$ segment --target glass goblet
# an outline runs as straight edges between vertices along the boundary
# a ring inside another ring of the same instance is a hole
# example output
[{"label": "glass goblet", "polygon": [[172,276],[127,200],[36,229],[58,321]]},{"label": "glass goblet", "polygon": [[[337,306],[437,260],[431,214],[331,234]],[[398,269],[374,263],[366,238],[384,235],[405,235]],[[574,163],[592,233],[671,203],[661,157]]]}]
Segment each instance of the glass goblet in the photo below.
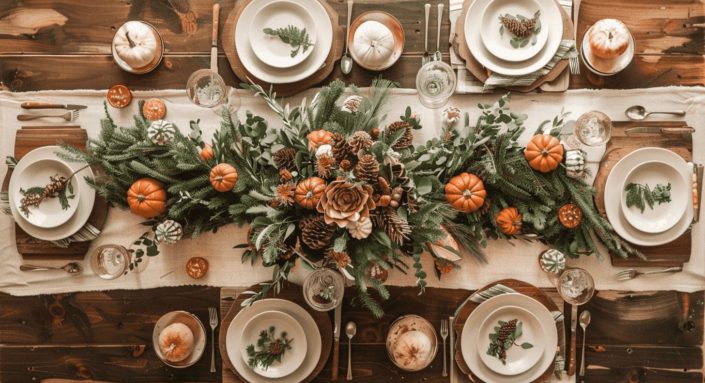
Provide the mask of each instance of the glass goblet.
[{"label": "glass goblet", "polygon": [[323,267],[315,270],[306,277],[303,286],[303,292],[305,300],[314,310],[321,311],[328,311],[334,309],[342,300],[344,293],[344,280],[342,275],[338,272],[329,268]]},{"label": "glass goblet", "polygon": [[428,108],[438,108],[445,105],[455,90],[457,78],[454,71],[451,66],[441,61],[430,61],[422,66],[417,74],[416,81],[416,88],[418,92],[421,103]]}]

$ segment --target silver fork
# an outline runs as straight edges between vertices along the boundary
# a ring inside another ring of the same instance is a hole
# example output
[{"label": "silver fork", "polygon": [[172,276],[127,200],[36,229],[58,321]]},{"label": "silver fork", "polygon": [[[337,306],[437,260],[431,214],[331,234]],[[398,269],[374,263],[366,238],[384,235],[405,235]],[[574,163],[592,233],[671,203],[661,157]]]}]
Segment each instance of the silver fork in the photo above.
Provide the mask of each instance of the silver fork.
[{"label": "silver fork", "polygon": [[446,340],[449,334],[449,325],[448,320],[441,320],[440,334],[443,341],[443,366],[442,377],[448,377],[447,368],[446,344]]},{"label": "silver fork", "polygon": [[211,361],[210,372],[212,373],[216,372],[215,362],[214,347],[215,342],[214,333],[215,328],[218,326],[218,317],[217,312],[215,307],[209,307],[209,312],[211,332],[212,343],[211,344]]},{"label": "silver fork", "polygon": [[580,65],[579,58],[576,54],[576,56],[570,57],[569,60],[569,69],[571,74],[576,75],[580,75]]},{"label": "silver fork", "polygon": [[73,110],[75,111],[70,111],[63,114],[58,115],[28,114],[21,114],[17,116],[17,120],[22,121],[27,121],[42,118],[51,118],[53,117],[58,118],[62,118],[67,121],[71,122],[77,119],[79,115],[79,110]]},{"label": "silver fork", "polygon": [[619,281],[625,281],[633,279],[640,275],[646,275],[664,273],[674,272],[678,272],[682,271],[682,267],[671,267],[665,269],[650,271],[641,272],[634,269],[628,269],[618,272],[616,276]]}]

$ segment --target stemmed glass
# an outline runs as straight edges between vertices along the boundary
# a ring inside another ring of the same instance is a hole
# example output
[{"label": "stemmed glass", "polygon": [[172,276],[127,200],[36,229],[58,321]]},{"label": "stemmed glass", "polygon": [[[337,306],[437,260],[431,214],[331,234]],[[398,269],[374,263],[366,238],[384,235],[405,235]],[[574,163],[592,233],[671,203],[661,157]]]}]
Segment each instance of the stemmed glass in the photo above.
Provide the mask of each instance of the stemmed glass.
[{"label": "stemmed glass", "polygon": [[318,311],[328,311],[334,309],[342,300],[344,293],[344,278],[340,273],[330,268],[324,267],[320,267],[308,275],[304,281],[303,288],[304,297],[307,303],[314,309]]},{"label": "stemmed glass", "polygon": [[229,88],[225,83],[223,79],[216,71],[209,69],[200,69],[191,74],[187,81],[186,91],[189,98],[195,105],[206,108],[212,109],[215,113],[219,115],[223,113],[223,107],[232,113],[237,109],[236,103],[239,99],[236,93]]},{"label": "stemmed glass", "polygon": [[422,66],[417,74],[416,81],[416,88],[418,92],[421,103],[428,108],[438,108],[445,105],[455,90],[457,78],[454,71],[451,66],[441,61],[430,61]]}]

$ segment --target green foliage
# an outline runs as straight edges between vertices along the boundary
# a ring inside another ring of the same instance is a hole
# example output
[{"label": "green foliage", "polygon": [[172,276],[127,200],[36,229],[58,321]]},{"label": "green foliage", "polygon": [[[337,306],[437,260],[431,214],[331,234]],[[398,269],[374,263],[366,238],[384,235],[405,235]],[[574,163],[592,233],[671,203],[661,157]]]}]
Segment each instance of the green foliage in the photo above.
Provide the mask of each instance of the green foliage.
[{"label": "green foliage", "polygon": [[657,184],[653,190],[646,184],[630,183],[626,185],[624,190],[627,192],[626,199],[626,203],[627,207],[636,206],[643,213],[647,205],[652,210],[657,202],[659,204],[671,202],[670,194],[671,186],[670,182],[666,185],[662,184]]},{"label": "green foliage", "polygon": [[287,351],[292,349],[291,344],[295,339],[289,338],[286,332],[283,330],[277,338],[275,326],[270,326],[260,332],[256,345],[251,344],[246,347],[246,351],[248,356],[248,366],[251,368],[261,368],[266,371],[274,362],[281,362],[282,357]]},{"label": "green foliage", "polygon": [[303,54],[314,44],[310,41],[310,37],[305,28],[301,29],[292,25],[288,25],[287,27],[274,29],[270,28],[264,28],[263,31],[266,35],[277,37],[284,43],[290,45],[292,48],[290,55],[292,58],[298,55],[301,50]]}]

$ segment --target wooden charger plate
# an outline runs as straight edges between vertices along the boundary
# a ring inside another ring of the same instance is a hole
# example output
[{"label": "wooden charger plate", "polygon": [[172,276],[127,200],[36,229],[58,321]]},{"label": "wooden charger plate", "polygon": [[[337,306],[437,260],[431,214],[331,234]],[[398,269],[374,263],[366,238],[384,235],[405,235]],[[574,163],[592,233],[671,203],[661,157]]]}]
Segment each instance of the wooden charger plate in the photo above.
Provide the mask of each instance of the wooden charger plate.
[{"label": "wooden charger plate", "polygon": [[285,97],[291,96],[316,85],[327,78],[333,72],[335,62],[342,57],[343,45],[345,36],[344,29],[338,23],[339,15],[326,1],[319,0],[329,14],[333,27],[333,37],[331,49],[323,65],[312,76],[297,82],[286,84],[270,84],[258,79],[246,70],[239,58],[235,44],[235,26],[243,10],[252,0],[239,0],[235,5],[228,17],[223,29],[222,45],[229,63],[236,76],[243,82],[253,82],[268,90],[271,85],[278,96]]},{"label": "wooden charger plate", "polygon": [[[472,372],[465,362],[462,356],[461,345],[462,330],[469,316],[480,304],[473,302],[468,299],[461,306],[458,310],[454,324],[454,330],[457,335],[456,340],[455,349],[453,353],[455,361],[459,369],[463,374],[471,376],[474,381],[481,381]],[[486,290],[495,285],[501,284],[518,292],[536,300],[546,307],[551,312],[560,310],[555,303],[548,295],[539,288],[525,282],[513,279],[504,279],[492,283],[481,288],[477,292]],[[548,369],[537,379],[533,382],[542,382],[547,381],[554,371],[554,365],[552,362]],[[558,331],[558,345],[564,344],[564,330],[562,327],[565,321],[556,322],[556,327]]]},{"label": "wooden charger plate", "polygon": [[[331,320],[327,312],[321,312],[313,310],[305,301],[303,295],[301,286],[287,282],[282,287],[280,292],[275,296],[269,296],[266,298],[272,298],[285,299],[297,304],[307,311],[314,319],[320,331],[322,337],[321,354],[318,363],[312,372],[303,382],[309,382],[315,378],[323,369],[328,359],[331,352],[333,341],[333,330]],[[243,309],[242,304],[252,294],[241,294],[237,296],[228,312],[223,317],[219,333],[219,347],[223,362],[238,378],[241,381],[246,382],[237,372],[229,358],[226,347],[226,335],[228,327],[237,314]],[[258,291],[262,288],[259,283],[246,289],[245,291]]]},{"label": "wooden charger plate", "polygon": [[[483,82],[489,78],[490,72],[476,60],[468,48],[465,36],[464,25],[467,13],[471,4],[475,0],[466,0],[463,5],[463,9],[457,20],[455,34],[457,50],[458,55],[466,62],[466,67],[474,77]],[[559,61],[549,73],[538,79],[533,84],[522,87],[513,87],[510,89],[521,92],[530,92],[536,89],[545,83],[553,81],[568,67],[568,60],[564,59]],[[572,39],[573,34],[573,23],[570,16],[565,11],[561,5],[557,3],[563,18],[563,33],[562,40]]]}]

